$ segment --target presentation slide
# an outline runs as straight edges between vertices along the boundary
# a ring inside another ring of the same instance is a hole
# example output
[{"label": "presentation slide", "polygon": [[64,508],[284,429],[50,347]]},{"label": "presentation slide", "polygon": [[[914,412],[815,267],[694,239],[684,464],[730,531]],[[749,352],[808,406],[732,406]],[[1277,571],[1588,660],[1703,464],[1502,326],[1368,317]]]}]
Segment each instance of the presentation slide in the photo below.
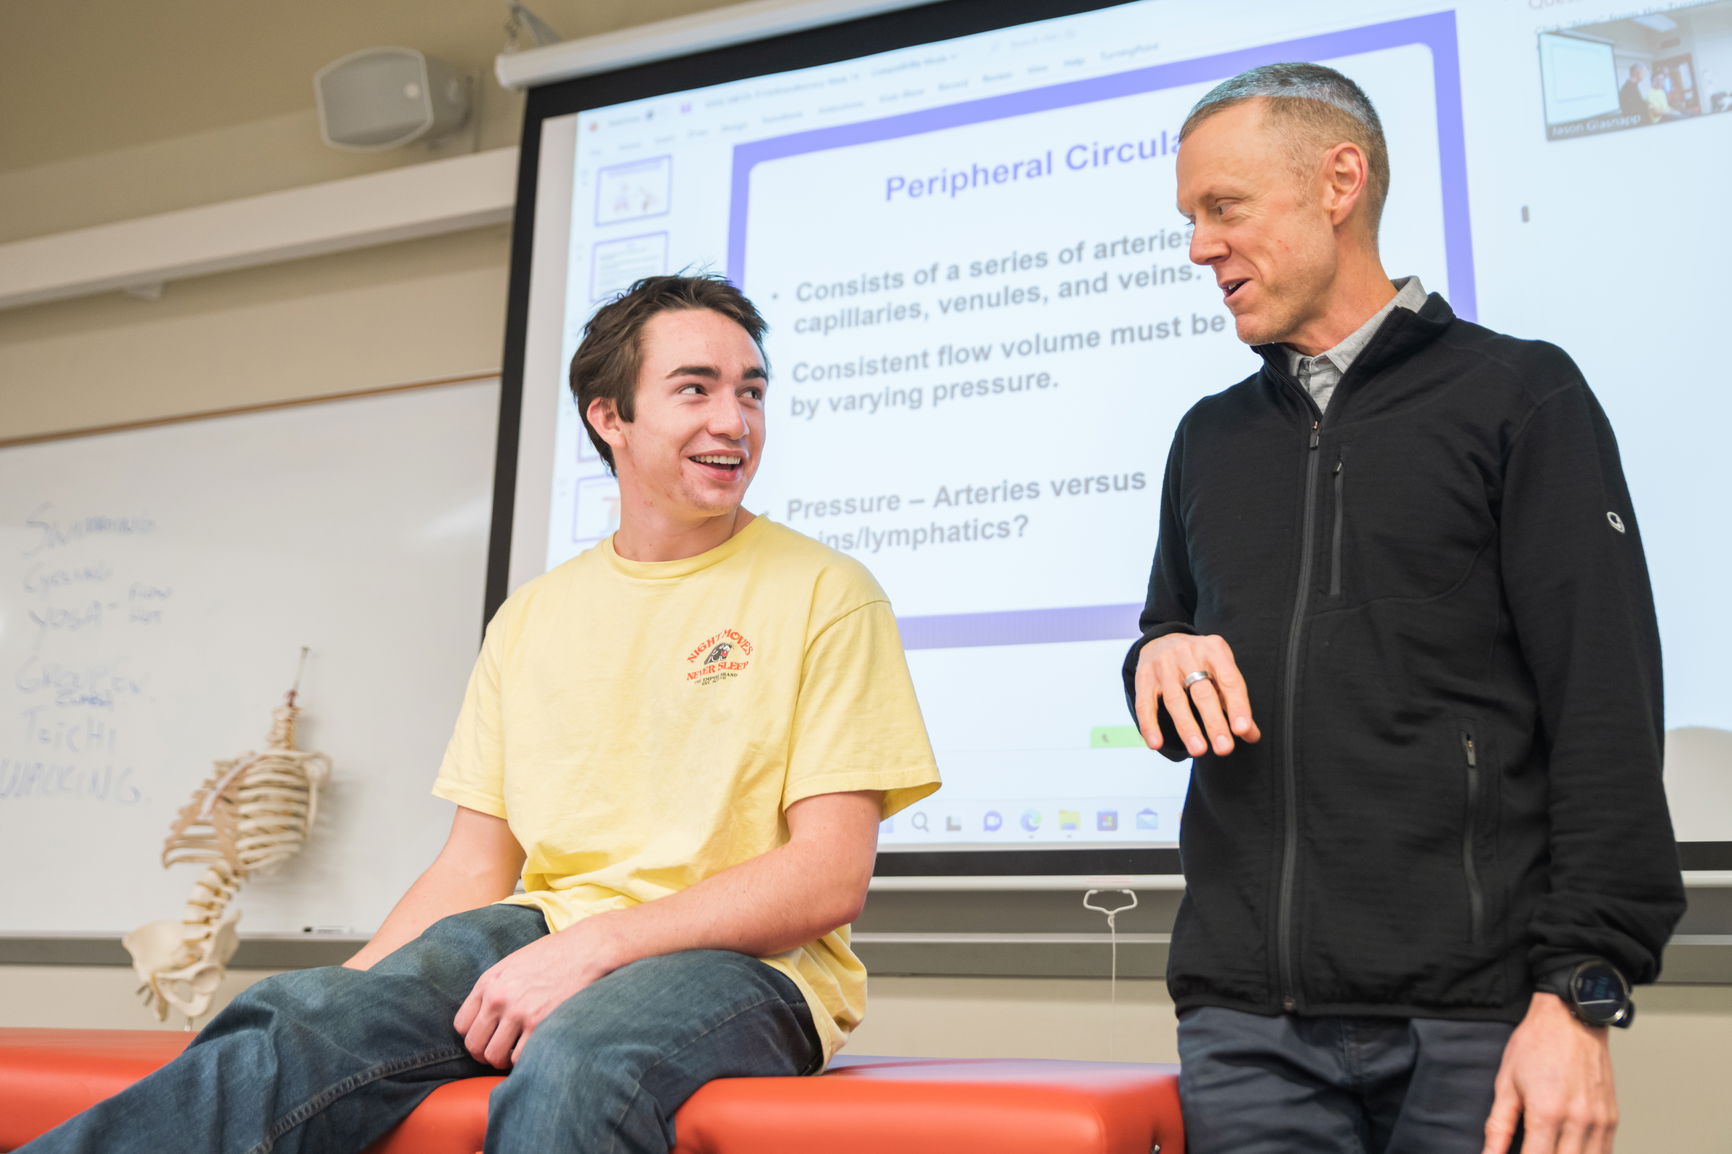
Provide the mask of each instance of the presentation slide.
[{"label": "presentation slide", "polygon": [[[1705,494],[1732,491],[1727,455],[1707,448],[1707,414],[1732,415],[1702,352],[1714,294],[1673,292],[1678,256],[1661,248],[1668,206],[1718,190],[1732,126],[1719,85],[1732,81],[1732,1],[1651,13],[1576,3],[1566,11],[1529,5],[1243,4],[1227,20],[1214,5],[1156,0],[577,113],[546,124],[534,280],[545,287],[531,311],[520,497],[536,519],[514,548],[513,585],[601,541],[617,527],[617,487],[585,438],[562,373],[593,308],[644,274],[690,270],[721,271],[741,285],[769,319],[769,443],[747,506],[861,559],[894,602],[946,788],[884,826],[888,850],[1172,846],[1190,769],[1149,753],[1129,721],[1117,673],[1146,588],[1166,446],[1186,408],[1255,370],[1207,271],[1188,262],[1189,228],[1174,207],[1174,160],[1185,112],[1218,81],[1259,63],[1312,59],[1353,75],[1381,111],[1395,174],[1380,241],[1392,275],[1416,274],[1465,317],[1563,345],[1582,365],[1618,426],[1661,600],[1671,721],[1687,757],[1718,768],[1674,784],[1674,801],[1726,797],[1732,706],[1719,691],[1717,652],[1732,643],[1732,613],[1712,596],[1697,514]],[[1677,237],[1715,268],[1732,250],[1719,217]],[[1680,820],[1680,838],[1732,840],[1732,818]],[[1636,63],[1645,79],[1640,112],[1623,87]]]}]

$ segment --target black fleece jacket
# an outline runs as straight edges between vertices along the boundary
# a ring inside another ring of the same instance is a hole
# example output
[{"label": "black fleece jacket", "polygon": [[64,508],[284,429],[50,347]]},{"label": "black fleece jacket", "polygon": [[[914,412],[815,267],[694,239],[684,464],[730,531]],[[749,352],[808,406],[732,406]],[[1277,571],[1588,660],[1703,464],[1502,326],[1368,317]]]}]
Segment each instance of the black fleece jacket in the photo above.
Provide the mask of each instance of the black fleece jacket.
[{"label": "black fleece jacket", "polygon": [[[1659,643],[1643,553],[1610,425],[1573,362],[1556,346],[1510,338],[1457,318],[1435,293],[1418,313],[1395,309],[1343,378],[1324,417],[1270,346],[1260,373],[1193,406],[1176,433],[1166,470],[1158,545],[1139,639],[1123,667],[1128,699],[1142,643],[1175,630],[1223,636],[1244,674],[1263,741],[1196,758],[1180,835],[1187,891],[1176,922],[1168,979],[1177,1006],[1220,1005],[1261,1013],[1365,1014],[1519,1021],[1538,976],[1590,955],[1610,959],[1634,982],[1652,981],[1684,897],[1661,780],[1663,732]],[[1164,753],[1186,757],[1163,709]]]}]

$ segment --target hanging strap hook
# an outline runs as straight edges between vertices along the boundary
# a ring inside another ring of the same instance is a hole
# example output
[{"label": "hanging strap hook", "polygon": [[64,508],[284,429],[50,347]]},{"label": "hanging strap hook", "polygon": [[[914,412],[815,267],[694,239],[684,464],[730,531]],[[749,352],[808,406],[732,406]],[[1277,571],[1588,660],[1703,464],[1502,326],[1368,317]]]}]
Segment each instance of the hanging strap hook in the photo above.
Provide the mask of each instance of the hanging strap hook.
[{"label": "hanging strap hook", "polygon": [[[1138,897],[1135,891],[1127,888],[1118,889],[1091,889],[1086,892],[1083,899],[1084,908],[1104,914],[1110,929],[1115,928],[1116,914],[1138,907]],[[1098,894],[1124,894],[1130,899],[1127,903],[1111,908],[1093,903],[1092,899]]]}]

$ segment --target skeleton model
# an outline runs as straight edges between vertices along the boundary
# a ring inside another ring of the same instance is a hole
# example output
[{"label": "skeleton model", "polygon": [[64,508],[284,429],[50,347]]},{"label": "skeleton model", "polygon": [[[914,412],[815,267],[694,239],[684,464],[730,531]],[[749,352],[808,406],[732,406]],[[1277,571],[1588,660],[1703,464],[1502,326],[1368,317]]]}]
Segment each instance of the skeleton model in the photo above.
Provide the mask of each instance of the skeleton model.
[{"label": "skeleton model", "polygon": [[295,751],[296,689],[275,712],[266,751],[214,763],[214,771],[174,820],[161,857],[164,868],[183,862],[205,866],[179,922],[164,920],[147,923],[123,937],[141,982],[140,996],[161,1022],[171,1006],[186,1016],[188,1027],[207,1010],[238,943],[235,925],[240,913],[227,908],[242,883],[281,864],[302,849],[315,816],[318,789],[328,779],[332,765],[326,754]]}]

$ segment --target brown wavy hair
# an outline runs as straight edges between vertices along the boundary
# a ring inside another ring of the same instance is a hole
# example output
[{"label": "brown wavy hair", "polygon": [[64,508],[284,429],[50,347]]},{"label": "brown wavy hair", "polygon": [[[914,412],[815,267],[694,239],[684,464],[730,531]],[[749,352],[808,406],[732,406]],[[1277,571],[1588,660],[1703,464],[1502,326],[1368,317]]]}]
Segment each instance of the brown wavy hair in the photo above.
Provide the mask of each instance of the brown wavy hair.
[{"label": "brown wavy hair", "polygon": [[638,280],[629,289],[597,310],[584,327],[584,336],[570,364],[569,382],[586,434],[611,471],[615,467],[611,448],[590,424],[587,411],[593,399],[610,399],[623,422],[634,420],[634,394],[641,363],[642,330],[653,317],[665,311],[707,309],[738,323],[761,349],[767,324],[755,307],[731,282],[716,274],[654,276]]}]

